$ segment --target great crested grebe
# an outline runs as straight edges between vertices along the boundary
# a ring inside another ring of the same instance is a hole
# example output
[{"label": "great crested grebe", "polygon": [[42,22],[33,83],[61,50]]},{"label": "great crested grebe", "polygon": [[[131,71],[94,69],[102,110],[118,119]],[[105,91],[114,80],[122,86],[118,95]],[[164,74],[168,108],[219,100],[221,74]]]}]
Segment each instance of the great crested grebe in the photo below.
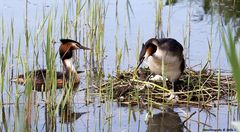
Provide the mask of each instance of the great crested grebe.
[{"label": "great crested grebe", "polygon": [[[154,74],[160,75],[165,74],[169,81],[170,81],[174,84],[180,77],[183,72],[185,68],[185,62],[183,54],[183,48],[181,44],[177,41],[175,39],[169,38],[155,39],[157,38],[150,38],[146,43],[142,45],[142,49],[139,56],[139,62],[137,68],[138,69],[139,67],[146,58],[147,60],[147,64],[149,67],[151,72],[156,73]],[[174,86],[173,89],[174,91]]]},{"label": "great crested grebe", "polygon": [[[59,50],[60,57],[63,63],[64,67],[64,72],[56,72],[57,83],[57,87],[59,88],[62,87],[64,80],[67,81],[70,79],[70,76],[74,78],[74,84],[79,84],[80,80],[78,73],[75,68],[73,64],[71,59],[73,55],[73,50],[79,49],[90,50],[90,48],[85,47],[80,44],[79,42],[69,39],[60,39],[61,43]],[[31,71],[24,75],[25,74],[19,75],[16,79],[12,80],[20,84],[25,84],[26,80],[25,75],[32,75],[30,77],[37,88],[44,86],[45,86],[46,76],[46,69],[42,69],[42,70]]]}]

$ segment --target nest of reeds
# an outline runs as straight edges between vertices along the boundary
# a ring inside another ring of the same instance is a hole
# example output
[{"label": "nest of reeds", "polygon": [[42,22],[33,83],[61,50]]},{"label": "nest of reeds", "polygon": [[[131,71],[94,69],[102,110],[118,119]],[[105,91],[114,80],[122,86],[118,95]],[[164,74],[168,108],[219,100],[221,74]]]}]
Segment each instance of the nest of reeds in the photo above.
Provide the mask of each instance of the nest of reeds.
[{"label": "nest of reeds", "polygon": [[[150,76],[150,70],[147,68],[141,68],[137,72],[136,70],[128,71],[123,71],[119,72],[116,76],[112,76],[108,78],[104,84],[99,87],[100,92],[107,98],[111,97],[117,101],[122,104],[129,104],[133,105],[138,104],[142,105],[146,104],[150,104],[155,107],[159,107],[163,104],[173,104],[173,102],[169,101],[169,96],[173,91],[171,91],[172,87],[172,83],[168,81],[161,80],[153,82],[145,80]],[[224,73],[219,71],[207,70],[195,71],[187,67],[179,80],[174,86],[174,93],[173,94],[178,96],[177,102],[174,102],[174,105],[190,105],[212,106],[211,102],[218,99],[223,99],[229,100],[229,97],[234,97],[236,93],[233,79],[231,74]]]}]

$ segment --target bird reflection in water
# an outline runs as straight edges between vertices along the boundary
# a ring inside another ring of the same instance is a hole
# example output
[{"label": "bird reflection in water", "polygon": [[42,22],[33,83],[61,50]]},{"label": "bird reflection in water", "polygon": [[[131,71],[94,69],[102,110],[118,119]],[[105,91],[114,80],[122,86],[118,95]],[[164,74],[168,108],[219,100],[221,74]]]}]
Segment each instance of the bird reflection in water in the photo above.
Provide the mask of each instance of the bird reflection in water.
[{"label": "bird reflection in water", "polygon": [[72,123],[81,117],[82,115],[88,113],[86,112],[75,112],[74,109],[74,97],[77,91],[77,88],[80,86],[76,85],[76,87],[74,84],[73,90],[70,91],[70,95],[67,95],[69,89],[64,89],[63,93],[64,95],[59,107],[58,112],[58,114],[60,118],[59,122],[64,123]]},{"label": "bird reflection in water", "polygon": [[60,122],[63,123],[72,123],[77,120],[83,115],[89,112],[74,112],[72,105],[68,104],[65,104],[65,105],[63,108],[62,105],[60,105],[58,114],[60,118]]},{"label": "bird reflection in water", "polygon": [[183,130],[183,125],[180,116],[175,112],[171,109],[169,108],[168,107],[166,111],[155,114],[151,117],[147,117],[147,118],[146,122],[148,126],[147,127],[147,132],[182,132]]}]

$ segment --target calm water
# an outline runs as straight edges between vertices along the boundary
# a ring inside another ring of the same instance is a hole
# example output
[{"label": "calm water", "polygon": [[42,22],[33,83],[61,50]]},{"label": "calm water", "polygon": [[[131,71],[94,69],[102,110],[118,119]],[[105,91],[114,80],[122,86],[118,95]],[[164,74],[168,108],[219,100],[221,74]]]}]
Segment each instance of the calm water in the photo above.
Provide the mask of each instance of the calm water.
[{"label": "calm water", "polygon": [[[207,59],[209,53],[208,48],[209,43],[212,43],[211,56],[211,67],[216,69],[220,66],[221,69],[230,70],[220,38],[220,31],[221,25],[229,24],[236,29],[236,36],[238,36],[240,27],[239,22],[240,6],[239,2],[234,6],[229,2],[222,2],[219,6],[217,1],[194,0],[190,2],[186,0],[178,0],[173,5],[166,5],[165,0],[162,13],[163,27],[163,35],[174,38],[184,45],[184,50],[187,61],[187,65],[196,69],[203,67]],[[107,9],[104,34],[105,51],[104,56],[103,69],[105,74],[115,74],[116,53],[115,52],[115,35],[117,35],[119,48],[123,48],[123,52],[127,52],[124,48],[124,40],[126,39],[128,46],[129,54],[123,54],[121,69],[124,70],[136,66],[136,54],[138,45],[155,36],[155,21],[156,17],[155,10],[156,7],[155,0],[148,1],[144,0],[130,0],[133,13],[130,12],[130,25],[128,22],[128,18],[126,10],[126,1],[122,0],[118,1],[118,16],[119,26],[117,31],[116,26],[116,1],[111,0],[105,2]],[[146,110],[140,110],[136,107],[126,107],[120,106],[113,102],[100,103],[99,98],[95,96],[90,91],[92,104],[86,105],[85,98],[86,100],[86,74],[81,74],[82,82],[74,97],[70,113],[75,113],[80,117],[71,123],[61,123],[59,114],[56,119],[57,131],[73,131],[145,131],[156,128],[156,126],[148,126],[145,120]],[[164,121],[166,125],[159,126],[163,128],[173,127],[175,122],[183,122],[186,116],[196,112],[196,114],[185,124],[187,128],[182,128],[185,132],[188,129],[192,131],[202,131],[203,129],[236,130],[231,127],[231,121],[239,120],[239,114],[236,106],[220,105],[219,109],[214,107],[208,110],[201,111],[201,108],[191,107],[172,108],[168,113],[172,118],[163,118],[163,111],[155,109],[153,114],[156,122]],[[13,46],[17,47],[18,38],[22,38],[21,41],[24,46],[24,26],[26,5],[25,1],[15,0],[8,1],[0,0],[0,13],[5,25],[5,37],[0,36],[0,40],[6,41],[6,37],[9,33],[11,20],[14,20],[14,41]],[[11,132],[16,124],[12,121],[17,113],[19,113],[19,123],[25,118],[20,114],[24,112],[24,105],[25,101],[24,92],[24,86],[19,86],[20,90],[19,110],[17,110],[16,99],[16,84],[9,85],[6,78],[6,86],[4,90],[2,98],[4,102],[0,117],[0,131],[6,131],[7,127]],[[32,0],[28,1],[28,24],[30,31],[33,35],[37,31],[38,25],[42,19],[42,15],[51,10],[58,10],[58,15],[64,12],[64,1],[44,0],[45,1]],[[32,130],[39,131],[47,131],[50,124],[46,120],[48,116],[45,111],[44,97],[41,93],[33,92],[32,94],[33,102],[31,115],[29,121],[29,126]],[[8,65],[9,67],[8,78],[11,78],[11,73],[16,76],[16,68],[15,66],[17,59],[13,57],[8,58],[14,62],[9,61]],[[39,57],[40,68],[45,68],[43,49],[43,45],[38,45],[36,49],[40,52]],[[81,61],[76,63],[80,65],[79,70],[84,70],[83,54],[79,53]],[[33,36],[30,42],[30,46],[29,55],[33,54]],[[34,55],[27,58],[30,66],[35,58]],[[22,45],[21,56],[25,57],[25,47]],[[54,34],[57,40],[61,35],[57,30]],[[59,89],[56,100],[59,100],[62,91]],[[61,71],[60,62],[57,59],[57,69]],[[23,73],[23,68],[19,66],[19,73]],[[74,14],[70,13],[69,19],[73,18]],[[59,25],[55,25],[55,29],[61,28]],[[39,37],[43,40],[47,37]],[[59,44],[56,44],[57,51]],[[60,18],[56,18],[57,23]],[[83,22],[81,26],[87,24]],[[13,49],[13,53],[18,50]],[[0,49],[1,53],[5,50]],[[81,42],[84,40],[80,37]],[[137,42],[139,37],[140,43]],[[240,38],[236,37],[236,41]],[[31,67],[29,69],[37,69]],[[87,67],[88,71],[91,68]],[[13,67],[13,72],[10,71]],[[3,28],[1,24],[0,29]]]}]

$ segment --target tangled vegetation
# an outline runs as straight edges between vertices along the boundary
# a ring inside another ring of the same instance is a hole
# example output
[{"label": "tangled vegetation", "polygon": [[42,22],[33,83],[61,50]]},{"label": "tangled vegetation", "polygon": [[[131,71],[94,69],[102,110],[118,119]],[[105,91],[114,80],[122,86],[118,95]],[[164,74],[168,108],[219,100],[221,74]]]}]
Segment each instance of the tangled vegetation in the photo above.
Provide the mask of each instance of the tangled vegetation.
[{"label": "tangled vegetation", "polygon": [[211,107],[214,101],[218,99],[226,100],[228,101],[234,97],[236,93],[234,86],[234,82],[231,74],[225,72],[209,70],[195,71],[193,69],[187,68],[184,73],[181,77],[177,84],[174,85],[174,94],[178,96],[179,99],[175,102],[169,101],[169,96],[172,91],[169,89],[172,89],[172,83],[168,81],[156,81],[158,82],[146,81],[146,79],[150,73],[149,69],[145,68],[142,68],[138,71],[133,70],[129,71],[123,71],[119,72],[116,76],[112,76],[107,79],[105,83],[98,88],[99,92],[103,93],[107,99],[112,94],[112,98],[122,104],[126,104],[137,105],[143,106],[150,103],[153,107],[157,108],[163,104],[174,105],[187,105],[198,106]]}]

